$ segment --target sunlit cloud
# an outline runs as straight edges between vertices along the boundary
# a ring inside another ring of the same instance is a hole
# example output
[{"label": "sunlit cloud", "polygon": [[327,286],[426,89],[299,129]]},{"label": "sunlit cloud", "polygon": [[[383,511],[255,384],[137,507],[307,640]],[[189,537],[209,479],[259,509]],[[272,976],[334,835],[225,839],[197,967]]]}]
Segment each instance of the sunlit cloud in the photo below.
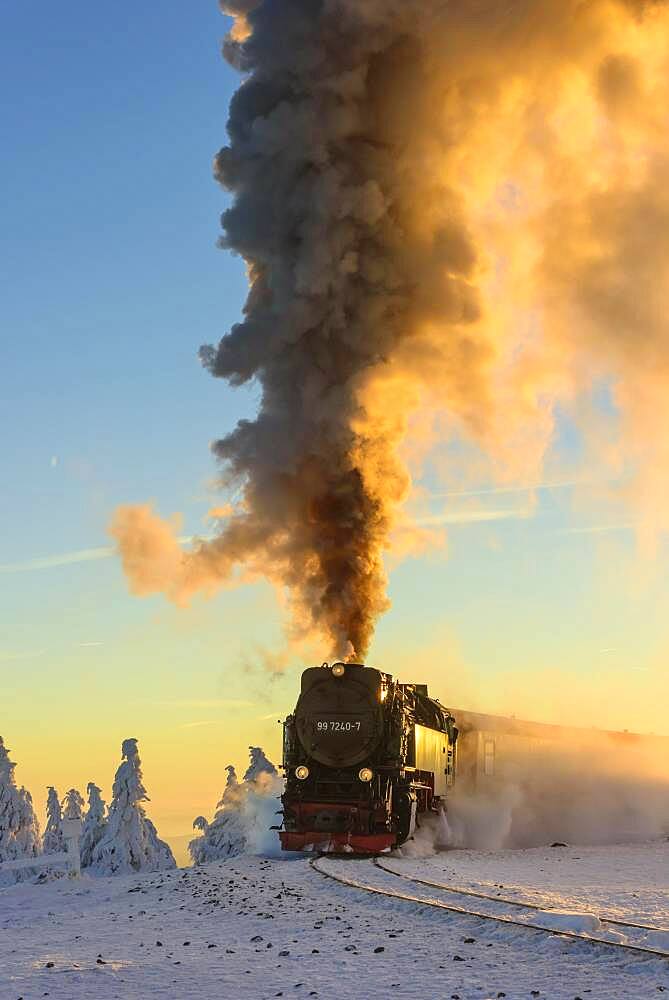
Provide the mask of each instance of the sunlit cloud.
[{"label": "sunlit cloud", "polygon": [[187,729],[215,725],[221,725],[223,720],[202,720],[200,721],[194,721],[181,724],[176,728],[183,729]]},{"label": "sunlit cloud", "polygon": [[46,648],[40,648],[21,652],[11,651],[0,651],[0,662],[5,662],[23,660],[35,658],[43,655],[47,652]]},{"label": "sunlit cloud", "polygon": [[519,520],[526,519],[532,516],[532,512],[522,508],[521,509],[446,511],[440,514],[431,515],[415,519],[415,523],[422,526],[455,525],[508,520]]},{"label": "sunlit cloud", "polygon": [[104,644],[100,641],[89,641],[87,642],[80,642],[75,645],[82,648],[94,647],[98,647]]},{"label": "sunlit cloud", "polygon": [[252,707],[255,703],[246,699],[223,698],[219,699],[186,699],[164,700],[152,703],[157,706],[162,707],[191,708],[219,708],[242,707]]},{"label": "sunlit cloud", "polygon": [[637,527],[637,523],[633,521],[603,524],[597,524],[582,526],[573,526],[557,530],[559,534],[597,534],[624,531],[632,531]]},{"label": "sunlit cloud", "polygon": [[[115,555],[116,551],[113,546],[101,546],[99,547],[75,550],[68,552],[9,563],[0,564],[0,573],[6,573],[25,572],[48,569],[109,558]],[[177,541],[182,545],[188,545],[200,540],[204,541],[209,536],[200,536],[191,535],[178,537]]]},{"label": "sunlit cloud", "polygon": [[114,549],[108,546],[84,549],[11,563],[0,564],[0,572],[6,573],[23,572],[46,569],[107,558],[114,554]]},{"label": "sunlit cloud", "polygon": [[491,487],[472,490],[464,490],[440,492],[430,492],[428,496],[435,499],[446,498],[481,496],[526,493],[530,492],[566,489],[591,486],[589,482],[581,480],[568,480],[562,481]]}]

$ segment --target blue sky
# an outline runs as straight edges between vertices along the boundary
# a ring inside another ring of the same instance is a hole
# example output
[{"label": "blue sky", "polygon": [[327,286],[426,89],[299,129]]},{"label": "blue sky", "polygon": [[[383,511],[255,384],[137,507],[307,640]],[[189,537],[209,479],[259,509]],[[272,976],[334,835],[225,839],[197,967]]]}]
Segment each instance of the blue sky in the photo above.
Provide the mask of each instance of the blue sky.
[{"label": "blue sky", "polygon": [[[0,494],[0,662],[5,692],[0,702],[0,730],[20,764],[19,775],[41,800],[46,783],[109,785],[123,737],[139,736],[155,812],[170,833],[187,832],[188,817],[212,811],[229,758],[241,764],[249,741],[279,752],[277,717],[290,709],[296,690],[296,673],[271,681],[251,664],[281,640],[281,613],[268,586],[258,583],[180,612],[158,599],[140,601],[128,595],[118,562],[102,553],[69,562],[50,557],[108,547],[106,528],[116,504],[154,501],[162,514],[183,513],[185,533],[204,531],[203,515],[216,499],[209,443],[254,410],[255,390],[232,390],[203,372],[196,358],[200,344],[217,341],[239,314],[245,294],[244,263],[215,247],[226,196],[211,179],[211,157],[225,141],[226,106],[238,80],[219,55],[226,24],[211,0],[101,6],[76,0],[60,6],[3,0],[0,62],[1,126],[5,140],[0,175],[3,195],[0,430],[4,472]],[[447,550],[407,561],[391,572],[392,611],[381,621],[371,660],[411,681],[426,678],[443,701],[552,719],[566,712],[581,723],[658,728],[662,719],[645,694],[664,673],[668,579],[662,565],[639,568],[633,535],[615,497],[599,495],[579,464],[578,438],[563,420],[547,480],[573,483],[537,491],[533,516],[527,518],[528,491],[434,499],[431,510],[451,512]],[[432,466],[426,483],[437,491],[440,477]],[[185,802],[173,789],[189,775]],[[491,513],[488,520],[468,521],[470,511]]]}]

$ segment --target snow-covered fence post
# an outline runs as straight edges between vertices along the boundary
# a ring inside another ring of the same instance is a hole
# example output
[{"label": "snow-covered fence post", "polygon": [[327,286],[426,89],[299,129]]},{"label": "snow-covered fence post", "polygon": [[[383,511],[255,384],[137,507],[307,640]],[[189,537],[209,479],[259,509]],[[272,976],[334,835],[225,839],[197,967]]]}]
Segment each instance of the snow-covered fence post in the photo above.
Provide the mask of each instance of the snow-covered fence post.
[{"label": "snow-covered fence post", "polygon": [[62,830],[67,852],[68,858],[69,873],[71,877],[79,877],[81,873],[80,850],[80,840],[83,824],[81,819],[72,819],[64,818],[62,821]]}]

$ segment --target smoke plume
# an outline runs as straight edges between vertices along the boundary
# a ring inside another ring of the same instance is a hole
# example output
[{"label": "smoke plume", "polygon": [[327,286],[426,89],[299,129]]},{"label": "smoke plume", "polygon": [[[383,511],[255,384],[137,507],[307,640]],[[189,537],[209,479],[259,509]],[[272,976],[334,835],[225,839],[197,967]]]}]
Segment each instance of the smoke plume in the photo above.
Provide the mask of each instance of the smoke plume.
[{"label": "smoke plume", "polygon": [[325,636],[338,656],[351,648],[364,657],[378,616],[388,607],[383,556],[411,480],[397,453],[413,408],[427,401],[445,410],[455,433],[487,452],[499,477],[518,475],[532,482],[553,436],[556,407],[583,413],[582,402],[605,387],[620,418],[618,445],[650,532],[667,528],[669,436],[655,432],[669,419],[669,342],[664,295],[669,269],[669,130],[669,17],[664,3],[621,0],[233,0],[221,5],[235,20],[224,54],[245,76],[230,106],[229,143],[215,158],[215,176],[234,198],[223,218],[222,245],[246,260],[250,286],[243,317],[217,345],[200,350],[205,367],[234,386],[256,379],[262,390],[259,413],[213,446],[229,484],[240,484],[242,500],[219,526],[219,535],[185,553],[150,508],[121,508],[112,526],[133,591],[163,591],[177,602],[221,586],[238,568],[268,577],[289,593],[297,631]]}]

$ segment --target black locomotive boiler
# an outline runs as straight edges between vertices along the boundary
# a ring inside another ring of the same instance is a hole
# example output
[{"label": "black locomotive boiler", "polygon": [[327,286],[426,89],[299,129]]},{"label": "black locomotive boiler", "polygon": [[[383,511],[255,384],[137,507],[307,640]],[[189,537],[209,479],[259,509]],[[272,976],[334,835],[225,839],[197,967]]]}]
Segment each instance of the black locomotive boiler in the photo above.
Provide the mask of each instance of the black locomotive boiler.
[{"label": "black locomotive boiler", "polygon": [[280,837],[283,849],[376,853],[399,845],[413,834],[419,815],[442,807],[454,776],[457,732],[453,715],[437,701],[428,697],[425,685],[397,683],[388,673],[359,664],[338,662],[304,670],[301,680],[301,691],[294,714],[284,721],[283,766],[287,783],[282,797],[283,821]]}]

